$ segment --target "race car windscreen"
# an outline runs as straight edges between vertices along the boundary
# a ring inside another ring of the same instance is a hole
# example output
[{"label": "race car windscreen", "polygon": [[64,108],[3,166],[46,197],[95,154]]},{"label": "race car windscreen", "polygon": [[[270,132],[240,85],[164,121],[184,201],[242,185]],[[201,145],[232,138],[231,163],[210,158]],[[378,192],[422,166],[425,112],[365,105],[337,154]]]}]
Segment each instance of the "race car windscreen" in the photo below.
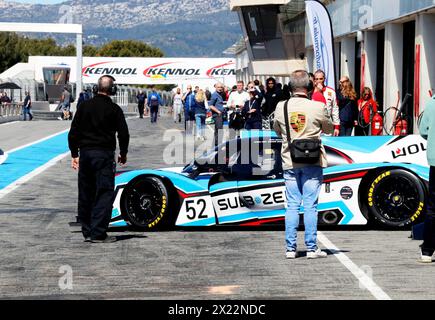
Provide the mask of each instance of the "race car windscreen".
[{"label": "race car windscreen", "polygon": [[[197,170],[200,166],[205,165],[214,165],[219,162],[219,158],[222,163],[223,161],[228,164],[229,159],[231,158],[228,154],[229,148],[229,144],[230,143],[226,142],[206,152],[202,156],[198,157],[193,160],[187,165],[183,168],[183,173],[187,173],[189,174]],[[235,151],[237,154],[237,148]]]}]

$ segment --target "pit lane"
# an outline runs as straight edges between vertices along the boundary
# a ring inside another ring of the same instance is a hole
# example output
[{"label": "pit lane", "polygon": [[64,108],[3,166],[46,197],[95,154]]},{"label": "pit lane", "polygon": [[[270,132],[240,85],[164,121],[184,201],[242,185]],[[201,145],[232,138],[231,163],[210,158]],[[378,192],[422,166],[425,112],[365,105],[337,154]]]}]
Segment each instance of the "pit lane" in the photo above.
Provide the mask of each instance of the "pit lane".
[{"label": "pit lane", "polygon": [[[114,232],[120,241],[113,244],[101,245],[85,243],[78,229],[69,227],[69,222],[75,220],[77,201],[77,174],[70,170],[70,157],[66,157],[6,195],[0,201],[0,298],[37,299],[187,299],[377,299],[375,295],[363,287],[357,278],[335,255],[342,252],[358,269],[364,271],[391,299],[435,299],[435,266],[417,264],[419,242],[409,239],[410,231],[369,230],[363,228],[321,231],[323,235],[337,247],[338,251],[322,246],[330,252],[327,259],[308,261],[305,256],[290,262],[284,259],[284,229],[269,230],[237,229],[155,232]],[[169,118],[162,117],[157,125],[152,126],[148,119],[129,119],[131,144],[127,169],[164,167],[163,150],[168,143],[161,140],[167,128],[182,130],[185,126],[176,124]],[[62,131],[69,127],[69,122],[52,122],[36,121],[27,123],[20,122],[0,126],[1,148],[7,151]],[[65,265],[72,270],[72,289],[60,289]],[[304,250],[303,233],[299,234],[299,249]]]}]

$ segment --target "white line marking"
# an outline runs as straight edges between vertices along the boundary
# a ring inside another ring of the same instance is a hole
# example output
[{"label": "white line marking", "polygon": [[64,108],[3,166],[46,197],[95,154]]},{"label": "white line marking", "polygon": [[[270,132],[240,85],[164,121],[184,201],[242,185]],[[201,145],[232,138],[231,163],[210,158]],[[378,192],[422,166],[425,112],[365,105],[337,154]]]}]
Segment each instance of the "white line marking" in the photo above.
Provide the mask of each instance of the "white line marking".
[{"label": "white line marking", "polygon": [[376,283],[349,258],[343,253],[322,233],[318,231],[318,239],[327,249],[331,249],[335,251],[334,255],[359,281],[361,285],[365,287],[377,300],[392,300]]},{"label": "white line marking", "polygon": [[5,153],[9,153],[9,154],[14,152],[20,150],[38,143],[42,142],[59,135],[64,133],[70,130],[71,129],[67,129],[62,131],[61,131],[57,133],[51,135],[38,140],[34,141],[22,146],[15,148],[11,150],[5,151]]},{"label": "white line marking", "polygon": [[[137,115],[138,116],[134,116],[126,117],[126,120],[137,119],[141,118]],[[148,119],[152,117],[149,116],[144,116],[143,119]]]},{"label": "white line marking", "polygon": [[0,190],[0,199],[1,199],[5,196],[13,191],[18,188],[25,183],[29,181],[36,176],[40,174],[57,163],[70,154],[69,150],[67,153],[62,154],[51,160],[42,166],[38,168],[26,175],[4,188]]},{"label": "white line marking", "polygon": [[7,126],[13,124],[21,122],[19,121],[14,121],[10,122],[7,122],[0,124],[0,126]]}]

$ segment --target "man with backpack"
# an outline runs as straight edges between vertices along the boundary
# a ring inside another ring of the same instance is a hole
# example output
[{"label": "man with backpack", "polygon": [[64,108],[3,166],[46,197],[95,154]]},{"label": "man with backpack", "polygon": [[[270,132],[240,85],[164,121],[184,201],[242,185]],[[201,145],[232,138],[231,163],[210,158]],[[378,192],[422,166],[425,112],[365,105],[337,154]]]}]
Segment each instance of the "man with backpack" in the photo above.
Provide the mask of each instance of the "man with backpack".
[{"label": "man with backpack", "polygon": [[151,117],[151,123],[156,123],[158,118],[159,106],[163,106],[162,100],[160,96],[156,91],[154,86],[151,87],[152,91],[148,96],[148,100],[147,102],[150,109]]}]

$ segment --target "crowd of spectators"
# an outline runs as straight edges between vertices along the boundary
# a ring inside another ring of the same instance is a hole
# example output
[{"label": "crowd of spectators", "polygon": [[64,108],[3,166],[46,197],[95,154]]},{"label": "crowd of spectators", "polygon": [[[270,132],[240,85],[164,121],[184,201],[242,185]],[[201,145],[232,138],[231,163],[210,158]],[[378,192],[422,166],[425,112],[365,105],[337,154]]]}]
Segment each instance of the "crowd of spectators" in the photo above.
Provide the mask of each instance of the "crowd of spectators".
[{"label": "crowd of spectators", "polygon": [[[225,86],[221,83],[216,84],[212,93],[208,88],[188,86],[184,94],[180,88],[176,89],[173,95],[173,103],[172,110],[175,122],[180,122],[183,114],[186,132],[190,134],[196,134],[197,139],[204,139],[204,127],[206,123],[215,124],[215,132],[222,128],[225,121],[229,121],[229,127],[236,130],[245,129],[245,130],[262,129],[265,121],[273,121],[274,113],[279,102],[289,100],[292,95],[292,88],[287,84],[278,83],[275,78],[269,77],[264,85],[258,79],[245,84],[242,80],[232,87]],[[327,113],[334,124],[334,136],[368,135],[371,118],[377,111],[377,105],[370,88],[364,88],[360,100],[348,76],[343,76],[337,89],[326,86],[326,75],[321,69],[310,75],[311,86],[308,99],[324,103]]]}]

